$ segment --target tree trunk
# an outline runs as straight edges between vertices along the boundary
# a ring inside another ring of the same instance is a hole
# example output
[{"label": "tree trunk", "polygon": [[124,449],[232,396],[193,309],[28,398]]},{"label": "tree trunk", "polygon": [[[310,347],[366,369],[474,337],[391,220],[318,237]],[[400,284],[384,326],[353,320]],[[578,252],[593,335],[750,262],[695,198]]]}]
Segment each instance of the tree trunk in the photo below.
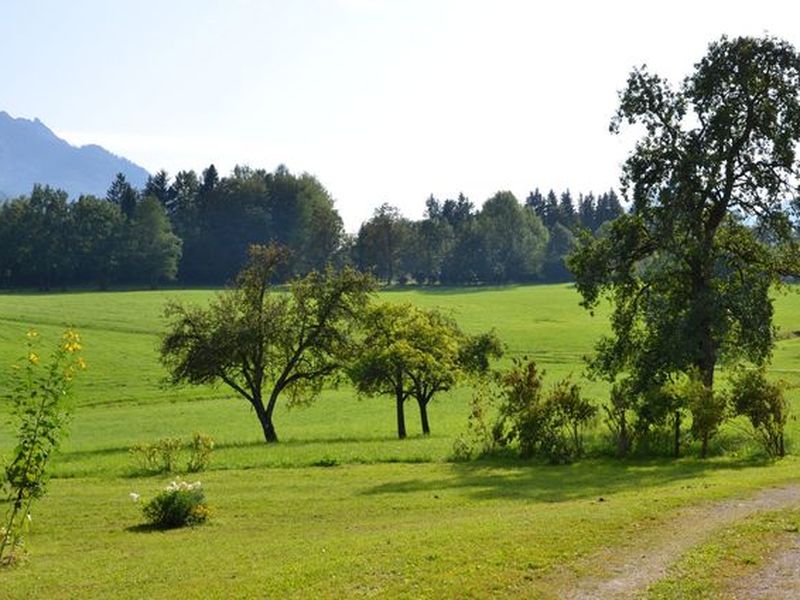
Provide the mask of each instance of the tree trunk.
[{"label": "tree trunk", "polygon": [[427,412],[427,400],[418,400],[419,407],[421,420],[422,429],[423,435],[429,435],[430,431]]},{"label": "tree trunk", "polygon": [[[695,365],[698,369],[703,383],[709,390],[713,389],[715,365],[717,359],[715,342],[713,336],[713,300],[712,283],[713,263],[700,263],[695,266],[692,288],[692,300],[697,307],[697,326],[699,338]],[[714,256],[710,249],[705,252],[706,256]]]},{"label": "tree trunk", "polygon": [[405,399],[402,394],[397,394],[396,397],[397,424],[398,434],[398,438],[402,439],[406,438],[406,431],[404,415],[404,403]]},{"label": "tree trunk", "polygon": [[626,415],[624,409],[621,414],[620,425],[620,430],[619,437],[617,441],[617,453],[619,457],[624,457],[628,454],[630,447],[629,433],[628,432]]},{"label": "tree trunk", "polygon": [[675,411],[674,420],[674,457],[677,458],[680,456],[680,438],[681,416],[679,411]]},{"label": "tree trunk", "polygon": [[704,432],[702,437],[701,454],[701,458],[707,458],[708,450],[709,436],[708,432]]},{"label": "tree trunk", "polygon": [[272,419],[272,415],[275,403],[271,402],[269,407],[266,410],[260,398],[256,398],[258,399],[252,403],[262,428],[266,444],[267,443],[277,443],[278,439]]}]

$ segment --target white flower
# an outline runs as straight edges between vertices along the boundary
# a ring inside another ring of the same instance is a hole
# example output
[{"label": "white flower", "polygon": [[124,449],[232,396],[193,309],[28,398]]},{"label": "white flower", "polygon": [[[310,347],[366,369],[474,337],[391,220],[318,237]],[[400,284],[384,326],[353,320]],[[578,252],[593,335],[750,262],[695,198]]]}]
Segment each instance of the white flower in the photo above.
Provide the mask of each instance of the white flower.
[{"label": "white flower", "polygon": [[129,496],[133,502],[138,502],[140,498],[140,494],[139,494],[135,492],[131,492],[129,495]]},{"label": "white flower", "polygon": [[32,522],[32,517],[30,513],[27,513],[26,517],[29,523]]}]

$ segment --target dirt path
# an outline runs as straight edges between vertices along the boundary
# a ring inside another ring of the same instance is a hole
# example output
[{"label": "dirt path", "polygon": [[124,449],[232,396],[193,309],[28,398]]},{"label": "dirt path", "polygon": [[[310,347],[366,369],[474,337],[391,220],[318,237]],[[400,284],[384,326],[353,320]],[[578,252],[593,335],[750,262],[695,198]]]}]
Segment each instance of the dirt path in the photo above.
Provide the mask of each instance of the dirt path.
[{"label": "dirt path", "polygon": [[731,590],[732,597],[738,600],[763,599],[795,599],[800,598],[800,540],[795,533],[793,542],[790,547],[783,550],[771,557],[766,565],[754,573],[739,580]]},{"label": "dirt path", "polygon": [[[560,595],[571,600],[586,600],[618,598],[633,598],[645,591],[647,587],[665,576],[668,568],[688,549],[703,542],[714,530],[763,511],[776,510],[800,505],[800,484],[783,487],[766,489],[753,496],[702,505],[681,510],[674,519],[638,536],[631,544],[622,548],[609,548],[592,557],[592,562],[606,565],[606,577],[581,580],[571,589]],[[784,568],[794,572],[797,584],[797,562],[800,558],[800,547],[796,547],[784,558]],[[776,571],[775,579],[780,578],[783,571]],[[767,595],[763,598],[785,597]],[[800,597],[795,593],[787,597]]]}]

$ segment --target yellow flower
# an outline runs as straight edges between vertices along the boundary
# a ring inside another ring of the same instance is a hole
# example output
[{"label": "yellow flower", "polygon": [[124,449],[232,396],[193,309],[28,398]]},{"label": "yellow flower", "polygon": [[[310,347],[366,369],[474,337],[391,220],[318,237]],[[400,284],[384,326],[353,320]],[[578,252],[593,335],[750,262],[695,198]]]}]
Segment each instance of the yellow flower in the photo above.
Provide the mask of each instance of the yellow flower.
[{"label": "yellow flower", "polygon": [[76,363],[79,369],[84,370],[88,367],[83,357],[78,357]]},{"label": "yellow flower", "polygon": [[30,363],[34,365],[38,365],[40,360],[38,355],[34,352],[30,352],[28,356],[28,360]]},{"label": "yellow flower", "polygon": [[71,330],[67,330],[63,335],[62,338],[64,342],[63,346],[62,346],[65,351],[72,353],[82,349],[80,342],[80,336],[75,332]]},{"label": "yellow flower", "polygon": [[31,329],[26,333],[27,338],[30,339],[35,339],[37,336],[38,338],[38,334],[35,330]]}]

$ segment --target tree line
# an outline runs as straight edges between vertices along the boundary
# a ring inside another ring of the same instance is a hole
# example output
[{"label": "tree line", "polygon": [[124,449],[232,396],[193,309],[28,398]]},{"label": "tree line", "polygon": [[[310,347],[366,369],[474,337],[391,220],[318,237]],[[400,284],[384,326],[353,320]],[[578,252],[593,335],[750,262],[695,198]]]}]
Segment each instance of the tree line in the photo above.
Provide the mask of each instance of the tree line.
[{"label": "tree line", "polygon": [[564,280],[570,277],[563,259],[573,248],[579,230],[594,232],[624,212],[615,193],[580,195],[575,203],[569,192],[541,194],[537,188],[522,204],[509,192],[498,192],[478,209],[462,194],[455,199],[427,199],[425,217],[416,221],[404,218],[397,209],[384,203],[354,236],[346,234],[332,197],[317,179],[306,173],[295,175],[281,165],[274,172],[238,166],[226,177],[220,177],[213,164],[201,173],[180,170],[173,179],[163,170],[151,176],[142,191],[135,188],[119,173],[103,199],[85,195],[70,203],[65,192],[37,184],[30,195],[6,201],[0,207],[0,285],[6,287],[64,288],[68,286],[155,285],[172,280],[185,285],[222,285],[231,281],[246,259],[247,248],[252,244],[278,243],[291,251],[277,278],[283,280],[330,266],[352,265],[389,283],[445,284],[449,285]]},{"label": "tree line", "polygon": [[354,262],[360,269],[371,272],[387,283],[412,281],[424,285],[436,284],[457,285],[541,281],[563,281],[571,277],[564,260],[574,248],[580,231],[598,233],[602,225],[623,214],[624,210],[616,194],[610,191],[596,198],[593,194],[579,195],[577,206],[568,190],[558,196],[552,190],[544,197],[537,188],[521,204],[511,192],[501,191],[487,200],[479,211],[462,193],[455,199],[439,200],[432,196],[427,200],[424,219],[414,221],[403,218],[397,208],[384,203],[361,227],[355,240],[352,254]]}]

